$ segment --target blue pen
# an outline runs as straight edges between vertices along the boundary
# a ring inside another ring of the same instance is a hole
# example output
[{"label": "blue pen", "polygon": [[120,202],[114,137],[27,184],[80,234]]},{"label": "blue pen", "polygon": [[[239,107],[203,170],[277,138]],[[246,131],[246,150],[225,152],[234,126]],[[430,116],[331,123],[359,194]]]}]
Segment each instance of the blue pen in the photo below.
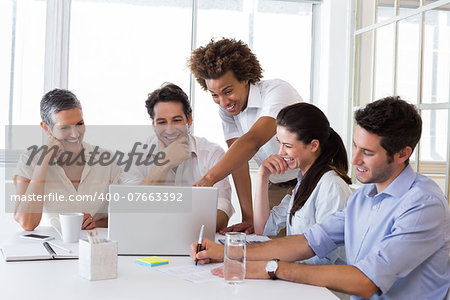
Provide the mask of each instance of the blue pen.
[{"label": "blue pen", "polygon": [[[204,229],[205,226],[203,225],[202,224],[199,235],[197,248],[196,250],[196,254],[201,250],[203,237]],[[195,265],[199,264],[198,263],[198,261],[196,257]]]}]

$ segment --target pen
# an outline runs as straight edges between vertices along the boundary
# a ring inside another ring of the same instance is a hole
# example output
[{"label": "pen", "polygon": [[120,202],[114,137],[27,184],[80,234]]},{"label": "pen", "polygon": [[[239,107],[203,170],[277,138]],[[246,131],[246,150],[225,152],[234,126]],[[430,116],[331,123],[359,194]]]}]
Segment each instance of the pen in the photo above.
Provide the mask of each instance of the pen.
[{"label": "pen", "polygon": [[43,242],[43,246],[45,247],[49,254],[53,256],[56,255],[55,251],[52,249],[48,243],[49,242]]},{"label": "pen", "polygon": [[47,242],[49,245],[53,246],[69,253],[71,253],[73,252],[69,249],[63,247],[57,244],[51,242]]},{"label": "pen", "polygon": [[[204,227],[206,226],[202,225],[200,231],[199,235],[197,248],[196,250],[196,254],[201,250],[203,237]],[[196,258],[195,265],[199,264],[198,263],[198,260]]]}]

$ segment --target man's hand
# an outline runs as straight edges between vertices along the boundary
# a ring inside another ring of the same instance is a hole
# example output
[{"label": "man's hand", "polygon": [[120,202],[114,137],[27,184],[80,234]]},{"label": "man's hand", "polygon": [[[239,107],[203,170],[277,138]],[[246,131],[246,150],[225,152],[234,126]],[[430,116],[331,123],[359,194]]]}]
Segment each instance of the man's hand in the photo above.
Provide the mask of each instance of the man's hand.
[{"label": "man's hand", "polygon": [[223,245],[218,244],[204,238],[202,242],[202,250],[196,254],[196,251],[198,242],[191,244],[190,251],[190,255],[195,262],[196,258],[200,264],[204,264],[216,262],[222,262],[224,254],[224,249]]},{"label": "man's hand", "polygon": [[97,227],[94,218],[88,213],[84,213],[83,221],[82,224],[82,228],[83,230],[87,230],[92,229]]},{"label": "man's hand", "polygon": [[192,185],[195,186],[201,186],[212,187],[215,183],[209,176],[205,175]]},{"label": "man's hand", "polygon": [[246,221],[236,224],[230,226],[224,230],[219,231],[219,233],[223,235],[227,232],[245,232],[246,234],[250,234],[254,233],[254,231],[253,222],[247,221]]},{"label": "man's hand", "polygon": [[186,140],[185,138],[179,138],[181,139],[175,141],[162,150],[165,152],[166,156],[165,158],[169,161],[170,162],[168,162],[171,167],[176,167],[189,157],[190,152],[189,145]]},{"label": "man's hand", "polygon": [[[64,151],[65,150],[62,143],[52,135],[48,135],[47,145],[49,150],[53,147],[55,146],[57,147],[57,151],[55,156],[54,157],[55,162],[57,161],[60,156]],[[47,155],[52,155],[53,151],[49,151],[48,153],[50,153]]]},{"label": "man's hand", "polygon": [[[246,261],[246,271],[245,278],[250,279],[268,279],[270,278],[265,269],[265,267],[267,263],[267,261]],[[224,276],[223,270],[223,266],[210,270],[212,274],[223,278]]]}]

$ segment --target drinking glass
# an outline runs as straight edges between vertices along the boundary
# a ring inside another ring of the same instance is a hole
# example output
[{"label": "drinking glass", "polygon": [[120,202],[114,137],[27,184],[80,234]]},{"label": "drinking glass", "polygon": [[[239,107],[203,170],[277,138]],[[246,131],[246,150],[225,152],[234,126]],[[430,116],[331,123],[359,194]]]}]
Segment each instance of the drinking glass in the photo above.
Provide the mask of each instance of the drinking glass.
[{"label": "drinking glass", "polygon": [[246,260],[246,237],[245,233],[231,232],[226,234],[225,238],[224,257],[224,267],[223,271],[226,282],[230,284],[234,284],[243,282],[245,276]]}]

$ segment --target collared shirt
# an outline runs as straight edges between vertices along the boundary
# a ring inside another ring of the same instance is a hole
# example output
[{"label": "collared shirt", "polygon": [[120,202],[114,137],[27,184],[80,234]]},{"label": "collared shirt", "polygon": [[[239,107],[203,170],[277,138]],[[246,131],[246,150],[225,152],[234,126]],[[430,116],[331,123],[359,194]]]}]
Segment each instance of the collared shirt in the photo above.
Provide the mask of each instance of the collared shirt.
[{"label": "collared shirt", "polygon": [[[300,171],[297,177],[298,182],[291,195],[287,194],[278,206],[273,207],[265,226],[263,235],[276,235],[282,228],[286,227],[286,235],[304,234],[310,228],[338,210],[343,208],[345,203],[351,194],[351,188],[335,171],[331,170],[322,175],[315,188],[305,203],[300,209],[296,211],[292,218],[292,224],[289,223],[289,215],[294,202],[295,195],[301,183],[303,177]],[[319,258],[316,256],[303,262],[314,264],[332,264],[336,263],[341,264],[345,263],[345,250],[341,247],[329,254],[324,258]]]},{"label": "collared shirt", "polygon": [[[67,176],[62,167],[56,164],[48,166],[45,180],[44,195],[55,195],[60,196],[62,201],[53,201],[51,197],[49,201],[44,201],[43,212],[43,220],[40,224],[49,224],[49,218],[58,216],[58,213],[69,212],[79,212],[90,213],[96,221],[107,216],[108,208],[107,194],[109,190],[109,185],[118,182],[121,169],[115,162],[107,164],[86,164],[83,169],[80,182],[76,190],[73,184]],[[14,171],[13,176],[21,176],[31,180],[35,168],[42,152],[35,156],[29,166],[27,163],[30,157],[32,150],[28,150],[22,154]],[[84,153],[86,161],[89,162],[95,147],[87,143],[83,142]],[[102,153],[110,151],[98,148],[92,161],[97,161]]]},{"label": "collared shirt", "polygon": [[[166,183],[183,186],[191,186],[203,176],[211,168],[218,162],[225,152],[219,145],[209,142],[207,139],[193,136],[190,136],[190,148],[191,154],[189,158],[184,161],[175,169],[169,170],[166,179]],[[227,177],[213,185],[219,189],[218,208],[227,214],[230,218],[234,212],[231,202],[231,186]],[[120,177],[120,183],[129,184],[139,184],[147,177],[154,165],[152,164],[146,166],[133,164],[127,172],[123,172]],[[150,145],[157,145],[156,151],[159,151],[159,143],[156,136],[152,135],[148,139],[145,144]],[[147,150],[138,149],[139,152],[147,153]]]},{"label": "collared shirt", "polygon": [[366,184],[352,194],[344,209],[332,215],[305,233],[306,238],[310,246],[319,257],[323,257],[338,246],[345,243],[348,264],[353,265],[363,272],[380,290],[370,299],[443,299],[449,287],[450,279],[450,263],[449,259],[450,243],[450,213],[446,199],[439,187],[430,179],[413,171],[408,165],[402,172],[384,191],[377,193],[376,184]]},{"label": "collared shirt", "polygon": [[[219,114],[222,120],[222,124],[225,140],[227,141],[234,138],[238,138],[247,133],[259,118],[264,117],[270,117],[275,119],[281,109],[289,105],[303,101],[295,89],[288,83],[278,79],[270,80],[260,81],[255,84],[250,84],[248,100],[246,109],[235,116],[230,115],[223,107],[219,106]],[[275,136],[260,148],[253,158],[260,167],[263,161],[273,154],[277,154],[279,149],[279,145]],[[282,174],[270,175],[270,181],[274,183],[285,182],[296,178],[298,170],[289,170]]]}]

